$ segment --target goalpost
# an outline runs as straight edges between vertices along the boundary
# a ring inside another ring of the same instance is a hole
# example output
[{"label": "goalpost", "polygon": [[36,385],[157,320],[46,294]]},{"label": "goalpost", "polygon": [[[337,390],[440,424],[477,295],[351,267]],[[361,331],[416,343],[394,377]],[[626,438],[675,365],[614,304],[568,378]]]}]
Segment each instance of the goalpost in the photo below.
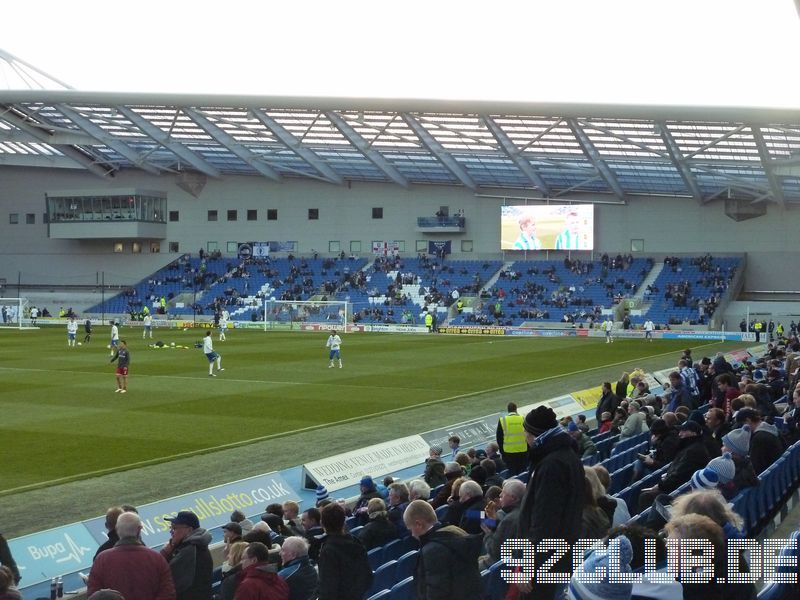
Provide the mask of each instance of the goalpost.
[{"label": "goalpost", "polygon": [[291,330],[300,329],[334,329],[345,330],[352,321],[351,304],[345,301],[284,301],[268,299],[264,301],[264,330],[283,329]]},{"label": "goalpost", "polygon": [[28,325],[29,321],[29,316],[27,313],[28,300],[24,298],[0,298],[0,327],[9,328],[21,328]]}]

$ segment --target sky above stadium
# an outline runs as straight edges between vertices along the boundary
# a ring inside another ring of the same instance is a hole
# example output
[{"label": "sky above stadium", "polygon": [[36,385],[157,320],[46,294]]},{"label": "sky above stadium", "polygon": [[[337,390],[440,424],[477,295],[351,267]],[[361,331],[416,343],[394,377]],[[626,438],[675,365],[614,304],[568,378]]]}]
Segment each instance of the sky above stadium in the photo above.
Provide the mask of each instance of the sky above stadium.
[{"label": "sky above stadium", "polygon": [[[4,6],[1,48],[80,90],[399,98],[425,98],[559,102],[800,107],[799,55],[800,19],[793,0],[524,0],[280,1],[141,0],[134,3],[103,0],[41,0],[32,5],[14,2]],[[0,90],[24,87],[5,66],[0,69]]]}]

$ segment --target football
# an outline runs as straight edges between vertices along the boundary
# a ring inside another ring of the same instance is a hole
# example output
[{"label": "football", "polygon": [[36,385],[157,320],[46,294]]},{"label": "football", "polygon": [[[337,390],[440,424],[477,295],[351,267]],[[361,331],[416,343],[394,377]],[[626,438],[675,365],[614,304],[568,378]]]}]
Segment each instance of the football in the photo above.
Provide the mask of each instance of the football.
[{"label": "football", "polygon": [[77,342],[77,346],[82,346],[82,342]]}]

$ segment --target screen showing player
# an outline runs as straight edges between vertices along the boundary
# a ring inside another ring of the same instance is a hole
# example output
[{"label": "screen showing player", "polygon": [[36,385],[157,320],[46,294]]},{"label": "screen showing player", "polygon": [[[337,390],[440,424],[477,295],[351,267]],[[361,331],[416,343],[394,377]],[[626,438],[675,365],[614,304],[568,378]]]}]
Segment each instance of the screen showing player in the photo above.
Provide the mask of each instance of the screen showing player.
[{"label": "screen showing player", "polygon": [[594,204],[580,205],[514,205],[501,207],[501,250],[592,250],[594,246]]}]

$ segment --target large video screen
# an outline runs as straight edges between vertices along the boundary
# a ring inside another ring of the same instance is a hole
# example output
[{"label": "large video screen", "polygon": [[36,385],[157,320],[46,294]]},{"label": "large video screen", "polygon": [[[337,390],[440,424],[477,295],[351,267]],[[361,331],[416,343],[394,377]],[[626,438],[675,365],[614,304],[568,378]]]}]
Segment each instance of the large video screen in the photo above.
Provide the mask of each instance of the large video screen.
[{"label": "large video screen", "polygon": [[594,246],[594,204],[582,204],[580,205],[523,205],[503,206],[501,214],[501,250],[592,250]]}]

